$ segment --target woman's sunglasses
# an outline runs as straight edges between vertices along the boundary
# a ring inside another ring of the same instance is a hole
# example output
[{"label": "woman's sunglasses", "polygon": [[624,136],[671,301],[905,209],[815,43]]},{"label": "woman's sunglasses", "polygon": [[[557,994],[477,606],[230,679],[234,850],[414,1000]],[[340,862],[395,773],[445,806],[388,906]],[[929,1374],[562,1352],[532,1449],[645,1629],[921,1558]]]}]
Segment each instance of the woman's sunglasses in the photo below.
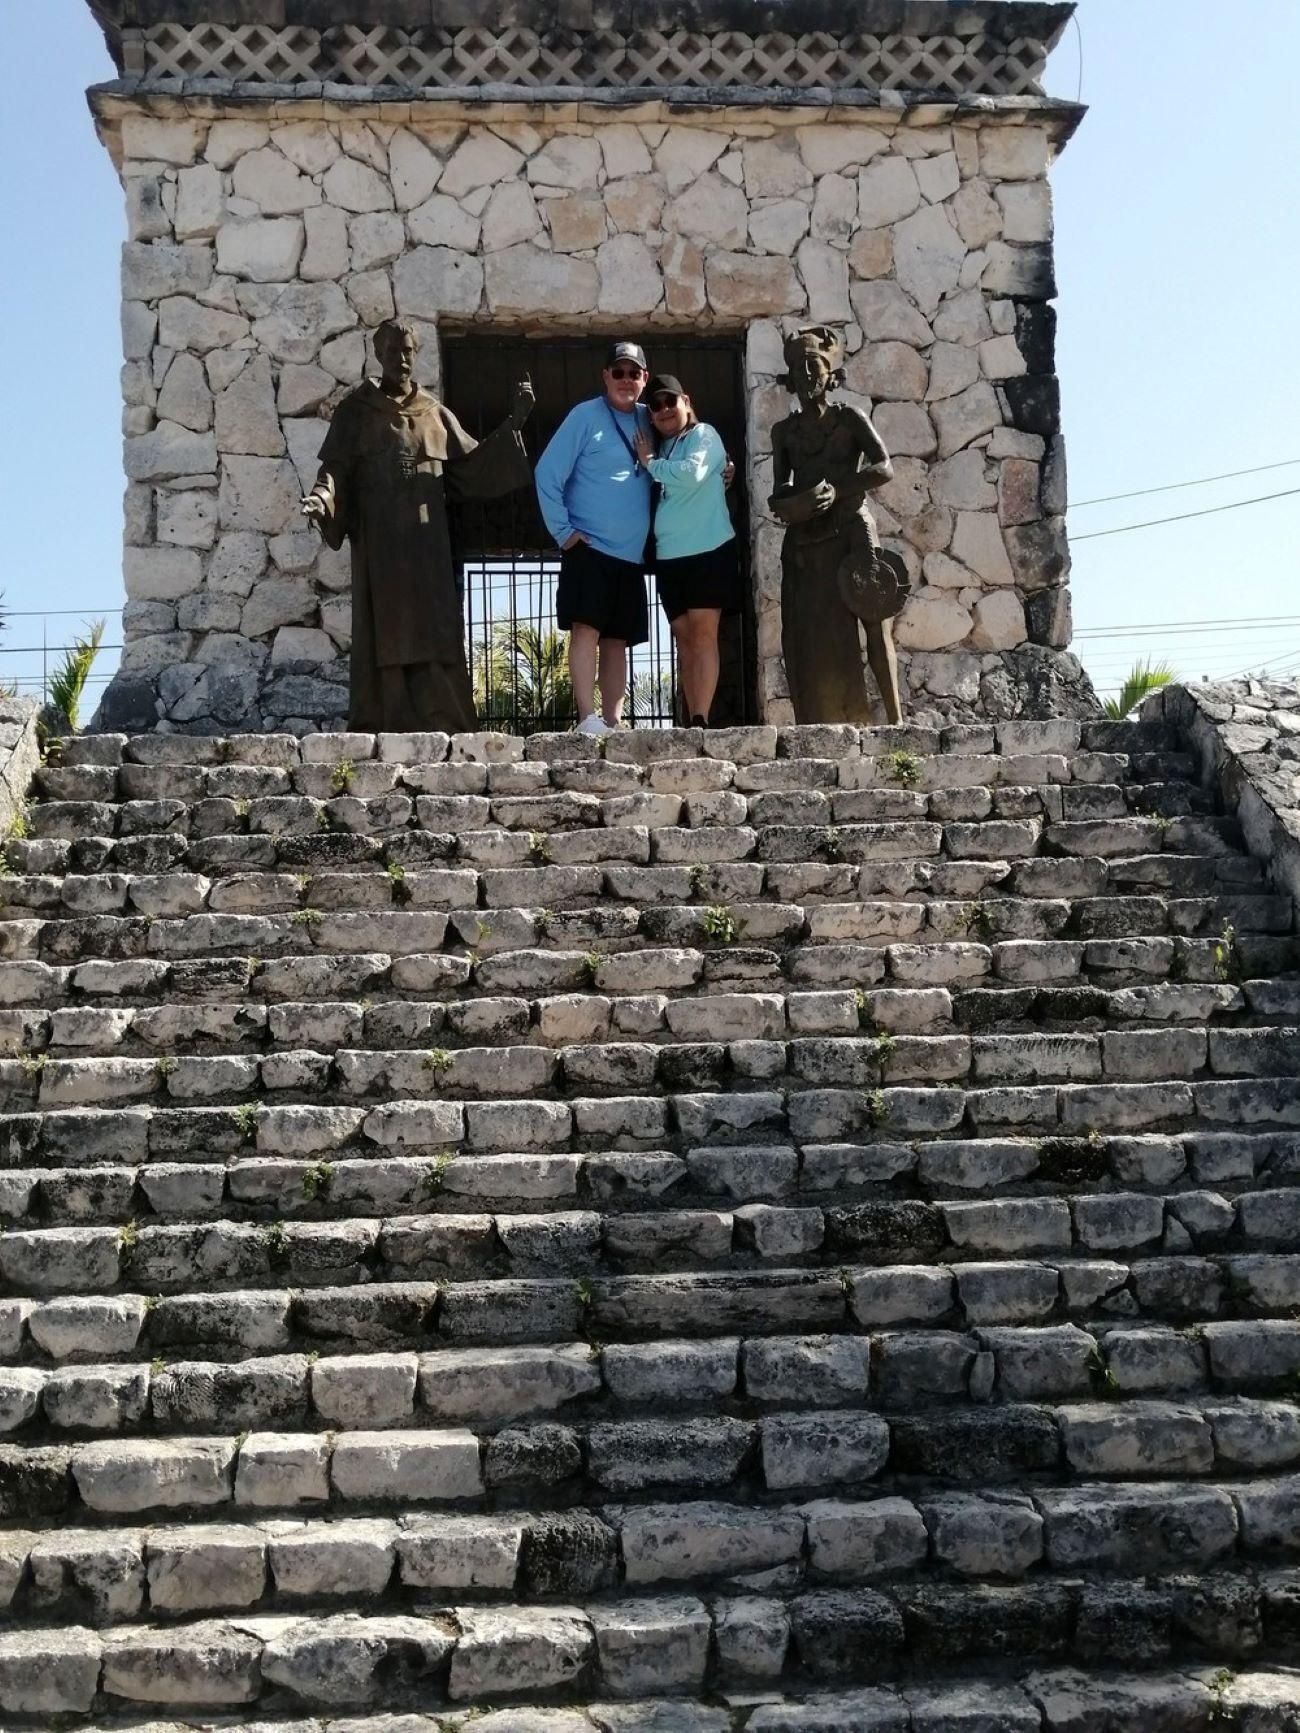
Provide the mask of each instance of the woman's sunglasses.
[{"label": "woman's sunglasses", "polygon": [[656,414],[668,409],[676,408],[680,401],[679,397],[675,395],[656,396],[649,406],[652,414]]},{"label": "woman's sunglasses", "polygon": [[615,366],[608,370],[611,378],[621,381],[634,381],[643,377],[643,370],[635,367],[625,367]]}]

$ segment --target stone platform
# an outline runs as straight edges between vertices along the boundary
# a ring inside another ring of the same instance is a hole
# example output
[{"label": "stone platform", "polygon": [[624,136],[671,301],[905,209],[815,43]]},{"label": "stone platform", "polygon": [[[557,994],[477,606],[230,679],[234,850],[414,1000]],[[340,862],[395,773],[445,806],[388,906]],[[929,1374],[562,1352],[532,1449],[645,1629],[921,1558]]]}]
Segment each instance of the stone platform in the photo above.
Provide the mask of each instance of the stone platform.
[{"label": "stone platform", "polygon": [[0,1725],[321,1733],[660,1733],[1295,1728],[1299,1495],[1300,996],[1292,913],[1173,723],[1053,722],[925,729],[776,728],[577,736],[87,736],[51,746],[0,882],[0,1148],[0,1601]]}]

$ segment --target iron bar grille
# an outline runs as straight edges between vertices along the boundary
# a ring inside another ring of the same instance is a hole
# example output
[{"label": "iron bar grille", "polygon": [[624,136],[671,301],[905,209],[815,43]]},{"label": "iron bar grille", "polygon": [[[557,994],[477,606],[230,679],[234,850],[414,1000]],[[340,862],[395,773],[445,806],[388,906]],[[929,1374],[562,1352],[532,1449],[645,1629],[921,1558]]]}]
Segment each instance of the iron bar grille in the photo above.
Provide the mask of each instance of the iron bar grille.
[{"label": "iron bar grille", "polygon": [[[522,734],[568,727],[576,720],[567,673],[567,638],[555,625],[555,588],[560,563],[531,489],[493,500],[466,502],[451,509],[451,528],[479,720],[486,726]],[[600,372],[609,339],[443,336],[444,396],[451,410],[473,436],[482,438],[506,418],[516,379],[527,372],[537,395],[537,409],[523,433],[533,463],[572,405],[601,391]],[[737,478],[729,498],[740,551],[744,611],[724,618],[721,636],[721,677],[711,720],[719,726],[754,721],[754,620],[748,580],[748,535],[740,342],[735,339],[692,340],[672,337],[649,347],[651,369],[677,374],[690,394],[700,418],[716,426],[737,466]],[[663,728],[683,720],[673,642],[650,574],[650,641],[632,650],[625,722]]]}]

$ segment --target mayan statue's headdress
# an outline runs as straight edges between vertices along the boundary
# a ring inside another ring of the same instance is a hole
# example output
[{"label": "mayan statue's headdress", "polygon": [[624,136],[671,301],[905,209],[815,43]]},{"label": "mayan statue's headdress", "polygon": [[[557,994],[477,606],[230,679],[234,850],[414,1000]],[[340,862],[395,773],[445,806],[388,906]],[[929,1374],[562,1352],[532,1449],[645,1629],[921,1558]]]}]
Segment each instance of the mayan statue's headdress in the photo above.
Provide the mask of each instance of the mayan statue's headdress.
[{"label": "mayan statue's headdress", "polygon": [[840,333],[827,326],[811,326],[789,333],[784,340],[784,355],[787,365],[792,365],[797,358],[810,352],[824,357],[837,375],[842,371],[844,358],[844,344]]}]

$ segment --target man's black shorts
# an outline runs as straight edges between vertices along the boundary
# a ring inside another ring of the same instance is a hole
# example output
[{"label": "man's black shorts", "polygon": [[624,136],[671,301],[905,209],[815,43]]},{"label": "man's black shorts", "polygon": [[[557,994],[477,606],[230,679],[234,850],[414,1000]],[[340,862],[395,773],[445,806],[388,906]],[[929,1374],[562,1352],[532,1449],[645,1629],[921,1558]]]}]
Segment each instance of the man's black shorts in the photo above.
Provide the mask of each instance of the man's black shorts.
[{"label": "man's black shorts", "polygon": [[632,645],[649,641],[648,603],[643,565],[619,560],[581,542],[561,553],[561,567],[556,596],[557,625],[567,631],[576,623],[595,628],[601,637],[621,640]]}]

